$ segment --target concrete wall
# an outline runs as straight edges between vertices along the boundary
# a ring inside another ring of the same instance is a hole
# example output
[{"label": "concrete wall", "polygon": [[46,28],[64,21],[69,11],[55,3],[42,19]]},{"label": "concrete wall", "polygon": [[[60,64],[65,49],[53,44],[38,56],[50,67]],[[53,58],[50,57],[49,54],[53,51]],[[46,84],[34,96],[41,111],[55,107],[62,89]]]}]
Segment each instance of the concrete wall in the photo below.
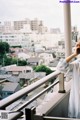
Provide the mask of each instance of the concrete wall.
[{"label": "concrete wall", "polygon": [[50,109],[53,109],[49,111],[47,115],[47,116],[58,117],[68,117],[68,105],[69,97],[69,93],[64,97],[52,108]]}]

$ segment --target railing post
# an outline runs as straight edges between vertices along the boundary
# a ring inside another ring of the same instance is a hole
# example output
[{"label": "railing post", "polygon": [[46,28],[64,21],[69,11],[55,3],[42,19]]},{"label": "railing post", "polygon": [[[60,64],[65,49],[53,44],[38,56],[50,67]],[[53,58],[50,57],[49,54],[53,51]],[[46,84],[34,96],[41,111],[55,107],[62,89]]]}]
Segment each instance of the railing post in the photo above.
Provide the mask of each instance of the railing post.
[{"label": "railing post", "polygon": [[62,73],[60,74],[59,75],[59,91],[57,92],[61,93],[65,93],[66,92],[64,88],[64,74]]},{"label": "railing post", "polygon": [[33,108],[26,108],[25,111],[25,119],[28,120],[33,120],[34,118],[35,111],[35,107],[31,107]]},{"label": "railing post", "polygon": [[44,120],[43,117],[43,115],[34,115],[34,120]]},{"label": "railing post", "polygon": [[43,115],[36,115],[36,108],[34,106],[31,108],[26,108],[25,111],[25,116],[26,120],[43,120]]}]

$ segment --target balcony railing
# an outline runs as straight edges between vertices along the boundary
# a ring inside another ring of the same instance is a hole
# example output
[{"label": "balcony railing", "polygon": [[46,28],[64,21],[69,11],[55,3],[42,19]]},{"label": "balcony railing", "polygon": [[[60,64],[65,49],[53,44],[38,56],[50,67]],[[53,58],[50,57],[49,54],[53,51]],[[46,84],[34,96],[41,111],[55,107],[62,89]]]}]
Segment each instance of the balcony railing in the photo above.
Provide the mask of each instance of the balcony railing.
[{"label": "balcony railing", "polygon": [[0,83],[1,84],[7,80],[5,79],[3,80],[1,80]]},{"label": "balcony railing", "polygon": [[54,82],[54,83],[49,86],[33,97],[26,102],[24,103],[16,109],[14,110],[16,111],[10,111],[12,115],[10,115],[9,120],[14,120],[15,118],[15,120],[21,116],[22,116],[23,112],[21,110],[31,103],[32,102],[43,94],[54,86],[58,83],[59,83],[59,91],[60,93],[64,93],[65,92],[64,85],[64,75],[59,72],[60,71],[56,71],[52,73],[43,78],[32,84],[22,89],[6,98],[0,101],[0,110],[5,110],[7,106],[8,106],[24,96],[25,95],[29,94],[31,92],[37,88],[44,84],[51,79],[57,77],[55,76],[59,76],[59,80]]}]

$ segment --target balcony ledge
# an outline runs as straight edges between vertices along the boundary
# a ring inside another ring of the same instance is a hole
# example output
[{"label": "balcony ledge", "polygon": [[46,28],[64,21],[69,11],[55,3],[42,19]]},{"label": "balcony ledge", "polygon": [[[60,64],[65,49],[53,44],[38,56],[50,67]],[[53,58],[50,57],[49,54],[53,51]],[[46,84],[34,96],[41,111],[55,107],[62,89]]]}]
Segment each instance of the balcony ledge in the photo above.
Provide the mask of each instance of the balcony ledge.
[{"label": "balcony ledge", "polygon": [[[36,108],[36,114],[39,115],[47,115],[51,113],[52,110],[53,112],[56,107],[58,108],[54,111],[60,112],[59,113],[61,113],[62,110],[63,112],[62,108],[64,108],[63,104],[64,106],[63,102],[61,107],[60,104],[62,101],[64,102],[65,97],[68,96],[67,99],[67,103],[65,103],[66,107],[67,112],[69,110],[67,110],[68,108],[68,100],[69,96],[70,88],[71,81],[67,81],[69,82],[64,82],[66,83],[65,88],[66,92],[64,93],[60,93],[56,92],[48,93],[46,97],[46,99],[44,99],[42,103]],[[67,116],[67,113],[66,111],[65,116]],[[59,105],[59,109],[58,107]],[[58,117],[57,115],[56,117]]]}]

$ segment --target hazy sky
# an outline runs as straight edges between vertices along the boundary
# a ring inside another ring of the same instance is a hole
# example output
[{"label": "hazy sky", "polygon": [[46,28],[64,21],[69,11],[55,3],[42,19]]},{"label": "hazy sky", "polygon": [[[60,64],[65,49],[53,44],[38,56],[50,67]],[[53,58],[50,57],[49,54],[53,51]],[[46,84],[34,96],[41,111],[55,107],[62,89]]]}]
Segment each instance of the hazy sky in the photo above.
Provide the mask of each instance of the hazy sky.
[{"label": "hazy sky", "polygon": [[[16,20],[24,20],[26,18],[32,19],[37,18],[44,21],[44,25],[48,26],[49,27],[61,27],[59,28],[63,29],[64,22],[63,13],[63,3],[59,3],[59,0],[0,0],[0,20],[2,21],[11,20],[9,21]],[[80,3],[78,4],[79,3],[75,3],[71,4],[72,8],[71,6],[72,14],[72,25],[77,25],[80,30]]]}]

